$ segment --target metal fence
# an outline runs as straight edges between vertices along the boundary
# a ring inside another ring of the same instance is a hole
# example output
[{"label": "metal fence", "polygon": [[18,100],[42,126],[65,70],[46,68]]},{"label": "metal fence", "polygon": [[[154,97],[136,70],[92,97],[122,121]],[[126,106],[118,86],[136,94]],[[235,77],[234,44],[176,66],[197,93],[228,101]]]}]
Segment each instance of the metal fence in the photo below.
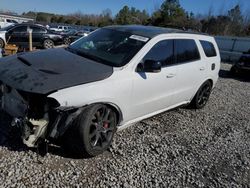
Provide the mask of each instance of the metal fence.
[{"label": "metal fence", "polygon": [[221,58],[223,62],[234,62],[238,61],[241,56],[243,52],[248,52],[250,49],[250,38],[235,37],[231,37],[217,36],[215,39],[217,43],[220,50]]}]

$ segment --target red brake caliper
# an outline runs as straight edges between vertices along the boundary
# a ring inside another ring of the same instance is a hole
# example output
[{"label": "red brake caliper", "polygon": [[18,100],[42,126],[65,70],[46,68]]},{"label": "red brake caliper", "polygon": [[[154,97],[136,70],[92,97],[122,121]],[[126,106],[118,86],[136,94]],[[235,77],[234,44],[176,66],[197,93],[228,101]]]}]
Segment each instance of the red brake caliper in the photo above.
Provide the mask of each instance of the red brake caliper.
[{"label": "red brake caliper", "polygon": [[104,121],[103,126],[106,130],[108,128],[108,124],[109,123],[105,122]]}]

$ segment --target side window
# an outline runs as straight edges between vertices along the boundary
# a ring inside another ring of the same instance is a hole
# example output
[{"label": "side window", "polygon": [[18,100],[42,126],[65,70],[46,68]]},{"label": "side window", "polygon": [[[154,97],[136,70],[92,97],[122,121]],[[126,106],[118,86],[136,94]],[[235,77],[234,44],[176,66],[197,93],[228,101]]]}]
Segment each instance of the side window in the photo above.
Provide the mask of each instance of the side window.
[{"label": "side window", "polygon": [[200,42],[207,57],[213,57],[217,56],[216,51],[214,45],[210,42],[201,40]]},{"label": "side window", "polygon": [[160,61],[162,64],[162,66],[167,66],[173,64],[174,58],[174,47],[173,49],[174,44],[173,40],[164,40],[159,42],[154,46],[152,48],[145,56],[143,59],[143,61],[148,60]]},{"label": "side window", "polygon": [[46,33],[46,30],[44,28],[32,26],[30,28],[32,29],[33,33]]},{"label": "side window", "polygon": [[199,60],[200,58],[200,54],[195,41],[191,39],[176,39],[175,42],[175,49],[176,63],[184,63],[192,61]]},{"label": "side window", "polygon": [[17,27],[16,26],[13,30],[12,28],[12,32],[15,33],[27,32],[27,26],[21,26]]}]

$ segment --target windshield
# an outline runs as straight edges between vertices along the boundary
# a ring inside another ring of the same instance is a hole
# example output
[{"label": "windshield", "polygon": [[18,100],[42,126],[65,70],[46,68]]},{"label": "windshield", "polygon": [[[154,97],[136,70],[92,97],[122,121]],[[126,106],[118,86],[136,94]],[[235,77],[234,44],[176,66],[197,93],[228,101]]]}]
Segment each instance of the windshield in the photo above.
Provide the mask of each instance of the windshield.
[{"label": "windshield", "polygon": [[104,28],[98,30],[70,45],[68,49],[73,50],[79,55],[85,56],[87,58],[97,61],[101,63],[110,65],[116,67],[120,67],[128,63],[138,52],[146,43],[149,39],[144,37],[133,35],[131,33],[114,30],[112,29]]}]

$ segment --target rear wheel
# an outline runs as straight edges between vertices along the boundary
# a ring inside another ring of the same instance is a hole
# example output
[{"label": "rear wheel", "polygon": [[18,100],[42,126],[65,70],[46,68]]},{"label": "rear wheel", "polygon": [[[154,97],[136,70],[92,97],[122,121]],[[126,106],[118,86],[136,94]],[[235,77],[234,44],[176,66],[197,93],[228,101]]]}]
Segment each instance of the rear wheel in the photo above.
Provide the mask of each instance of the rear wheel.
[{"label": "rear wheel", "polygon": [[84,110],[70,130],[70,134],[67,135],[67,139],[66,148],[72,152],[79,155],[86,155],[91,157],[96,156],[102,153],[107,150],[110,146],[116,129],[117,121],[116,114],[111,108],[107,106],[102,104],[97,104],[99,105],[94,105]]},{"label": "rear wheel", "polygon": [[52,40],[48,39],[46,39],[43,44],[43,47],[46,49],[50,49],[54,47],[54,42]]},{"label": "rear wheel", "polygon": [[4,48],[5,44],[3,40],[4,39],[0,39],[0,48]]},{"label": "rear wheel", "polygon": [[234,64],[230,70],[230,74],[233,76],[237,75],[238,71],[235,65]]},{"label": "rear wheel", "polygon": [[209,99],[211,93],[212,87],[212,86],[211,82],[208,81],[206,82],[201,86],[193,99],[191,103],[191,107],[195,108],[196,109],[200,109],[204,107],[207,103]]},{"label": "rear wheel", "polygon": [[71,43],[71,39],[67,37],[67,38],[64,39],[64,44],[66,45],[70,45]]}]

